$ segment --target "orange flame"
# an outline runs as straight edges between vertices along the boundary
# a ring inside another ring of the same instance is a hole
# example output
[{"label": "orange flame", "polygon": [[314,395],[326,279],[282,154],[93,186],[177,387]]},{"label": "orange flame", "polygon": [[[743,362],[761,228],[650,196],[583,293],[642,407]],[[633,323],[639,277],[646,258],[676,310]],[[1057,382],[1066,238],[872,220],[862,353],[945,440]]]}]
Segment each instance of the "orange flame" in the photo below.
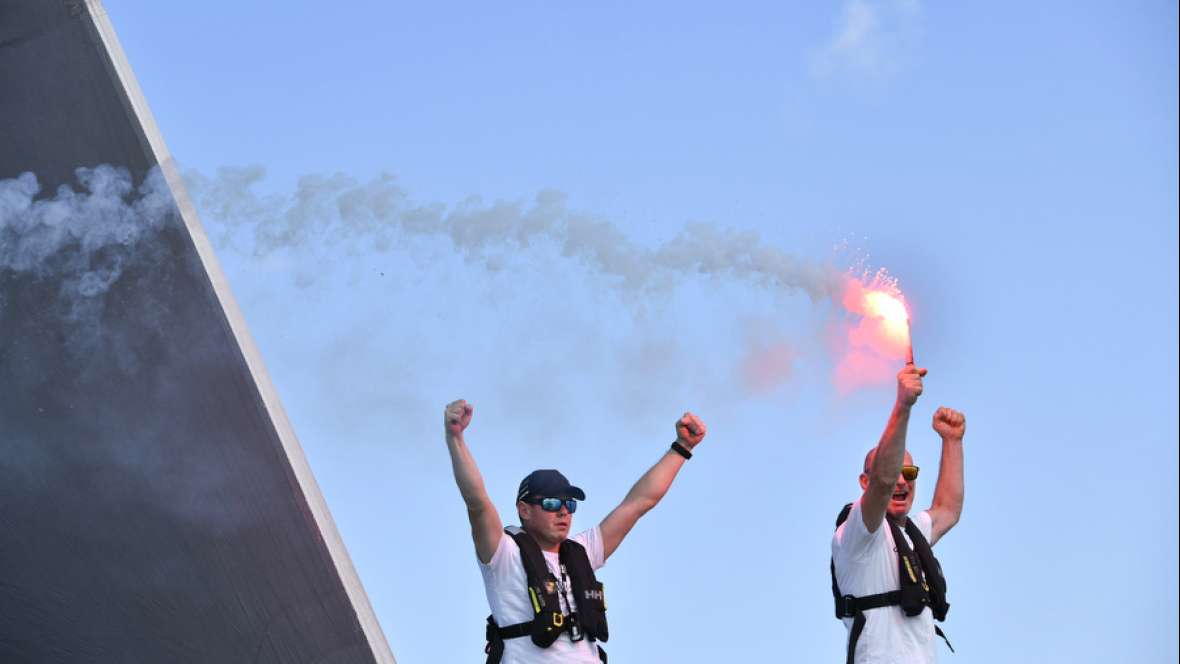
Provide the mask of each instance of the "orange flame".
[{"label": "orange flame", "polygon": [[910,353],[909,314],[905,299],[897,285],[897,280],[882,269],[874,275],[857,278],[850,276],[846,283],[842,303],[849,312],[861,316],[855,324],[849,324],[845,330],[842,356],[836,369],[836,381],[839,388],[846,392],[861,386],[888,380],[897,369],[898,360],[906,361]]}]

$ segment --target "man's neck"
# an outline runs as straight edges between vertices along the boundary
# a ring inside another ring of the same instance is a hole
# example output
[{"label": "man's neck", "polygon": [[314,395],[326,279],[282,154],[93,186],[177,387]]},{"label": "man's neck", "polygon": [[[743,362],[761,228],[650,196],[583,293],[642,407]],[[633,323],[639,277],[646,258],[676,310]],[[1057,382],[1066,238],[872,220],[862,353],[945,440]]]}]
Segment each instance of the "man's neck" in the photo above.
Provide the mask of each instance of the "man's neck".
[{"label": "man's neck", "polygon": [[529,533],[542,551],[556,553],[558,553],[560,549],[561,541],[549,542],[543,539],[537,535],[529,531],[527,527],[522,525],[522,529]]}]

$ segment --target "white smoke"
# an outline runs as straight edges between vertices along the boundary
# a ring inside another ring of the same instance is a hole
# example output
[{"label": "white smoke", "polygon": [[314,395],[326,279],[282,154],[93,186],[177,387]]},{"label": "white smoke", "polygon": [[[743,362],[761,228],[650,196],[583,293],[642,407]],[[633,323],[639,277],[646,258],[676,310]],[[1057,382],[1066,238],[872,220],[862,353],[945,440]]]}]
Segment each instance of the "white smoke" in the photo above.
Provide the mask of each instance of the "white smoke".
[{"label": "white smoke", "polygon": [[[338,260],[341,253],[389,252],[401,249],[411,256],[415,237],[439,241],[469,262],[493,270],[502,269],[508,258],[523,251],[548,252],[553,259],[575,261],[625,293],[640,295],[671,288],[702,275],[737,284],[754,284],[776,293],[806,293],[813,302],[831,301],[838,305],[849,275],[830,264],[806,260],[764,244],[755,233],[731,231],[705,223],[688,223],[668,241],[651,246],[641,245],[610,221],[571,209],[563,192],[543,189],[530,200],[486,202],[474,196],[453,205],[415,202],[392,176],[383,174],[364,182],[342,174],[304,176],[290,192],[264,193],[265,168],[221,168],[212,176],[190,171],[184,179],[218,249],[260,258],[314,254]],[[127,264],[161,248],[148,240],[175,210],[172,195],[158,170],[153,170],[137,189],[126,171],[107,166],[77,169],[77,189],[65,186],[45,197],[33,173],[0,182],[0,271],[27,273],[57,282],[66,315],[76,323],[97,320],[104,308],[103,295],[120,279]],[[773,376],[747,375],[744,380],[766,391],[789,377],[795,354],[781,338],[769,349],[750,347],[746,363],[773,366]],[[324,262],[316,260],[294,270],[297,285],[306,287],[318,279]]]},{"label": "white smoke", "polygon": [[190,172],[185,177],[190,193],[203,214],[220,222],[224,230],[215,240],[219,245],[263,256],[275,251],[307,245],[329,246],[346,245],[386,252],[401,239],[417,236],[445,237],[465,258],[496,268],[495,251],[524,249],[539,245],[556,247],[564,257],[577,260],[625,290],[641,291],[668,287],[691,275],[710,275],[742,279],[772,288],[804,292],[815,302],[839,295],[846,275],[830,266],[803,260],[776,248],[763,245],[756,234],[731,232],[703,223],[687,224],[674,238],[655,248],[645,247],[631,240],[611,222],[569,209],[565,193],[550,189],[542,190],[529,202],[485,202],[473,196],[453,206],[414,203],[391,175],[380,175],[364,183],[344,175],[302,177],[290,194],[261,194],[257,186],[266,178],[263,167],[244,168],[222,168],[212,177]]},{"label": "white smoke", "polygon": [[157,231],[175,208],[171,193],[158,169],[152,169],[137,190],[128,171],[105,165],[75,170],[79,190],[62,184],[53,196],[39,198],[41,187],[33,173],[25,173],[13,179],[0,180],[0,276],[6,272],[21,273],[41,278],[51,277],[60,283],[60,295],[70,303],[74,316],[81,317],[122,275],[126,260],[144,239]]}]

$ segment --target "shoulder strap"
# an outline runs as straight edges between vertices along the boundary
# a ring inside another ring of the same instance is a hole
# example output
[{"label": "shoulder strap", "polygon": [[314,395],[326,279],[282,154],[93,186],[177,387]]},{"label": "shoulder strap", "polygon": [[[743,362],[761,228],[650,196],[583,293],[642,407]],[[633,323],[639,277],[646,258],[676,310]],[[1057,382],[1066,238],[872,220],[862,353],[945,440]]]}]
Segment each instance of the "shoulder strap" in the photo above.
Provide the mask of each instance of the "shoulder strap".
[{"label": "shoulder strap", "polygon": [[542,551],[534,539],[524,529],[514,526],[504,528],[505,533],[512,537],[517,544],[521,554],[522,563],[525,569],[528,586],[541,587],[551,574],[545,561]]},{"label": "shoulder strap", "polygon": [[[838,586],[834,569],[834,559],[830,559],[831,586],[835,605],[835,614],[838,619],[846,616],[847,607],[843,596]],[[849,515],[853,504],[848,502],[838,514],[835,523],[837,529],[846,521]]]},{"label": "shoulder strap", "polygon": [[838,515],[835,524],[837,528],[844,523],[847,519],[849,515],[853,505],[853,503],[847,503],[842,509]]}]

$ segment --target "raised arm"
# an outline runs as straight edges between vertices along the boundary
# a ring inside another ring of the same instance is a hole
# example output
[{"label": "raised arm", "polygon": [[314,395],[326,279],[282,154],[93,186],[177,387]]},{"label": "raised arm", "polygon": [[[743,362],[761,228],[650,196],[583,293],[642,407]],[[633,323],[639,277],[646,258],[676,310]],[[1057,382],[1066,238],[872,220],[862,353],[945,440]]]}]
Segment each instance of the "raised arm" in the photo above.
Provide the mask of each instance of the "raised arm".
[{"label": "raised arm", "polygon": [[963,439],[965,432],[965,417],[962,413],[946,407],[940,407],[933,416],[932,426],[942,439],[942,450],[939,474],[931,506],[928,511],[932,520],[932,533],[930,544],[934,544],[957,523],[961,515],[964,499],[963,456]]},{"label": "raised arm", "polygon": [[[656,464],[649,469],[634,485],[623,500],[599,525],[603,540],[604,560],[610,556],[633,527],[638,519],[659,503],[667,491],[686,459],[673,449],[668,449]],[[687,412],[676,422],[677,442],[690,451],[701,442],[706,433],[706,425],[693,414]]]},{"label": "raised arm", "polygon": [[905,454],[905,444],[910,412],[922,390],[922,376],[926,375],[926,370],[907,364],[897,375],[897,398],[891,414],[866,474],[867,479],[861,505],[861,511],[864,524],[869,532],[875,532],[882,522],[900,474]]},{"label": "raised arm", "polygon": [[470,422],[473,414],[473,407],[463,400],[457,400],[447,405],[444,414],[444,423],[447,447],[450,454],[455,480],[466,506],[478,559],[485,564],[489,563],[498,545],[503,532],[502,522],[486,491],[480,472],[464,440],[464,431]]}]

